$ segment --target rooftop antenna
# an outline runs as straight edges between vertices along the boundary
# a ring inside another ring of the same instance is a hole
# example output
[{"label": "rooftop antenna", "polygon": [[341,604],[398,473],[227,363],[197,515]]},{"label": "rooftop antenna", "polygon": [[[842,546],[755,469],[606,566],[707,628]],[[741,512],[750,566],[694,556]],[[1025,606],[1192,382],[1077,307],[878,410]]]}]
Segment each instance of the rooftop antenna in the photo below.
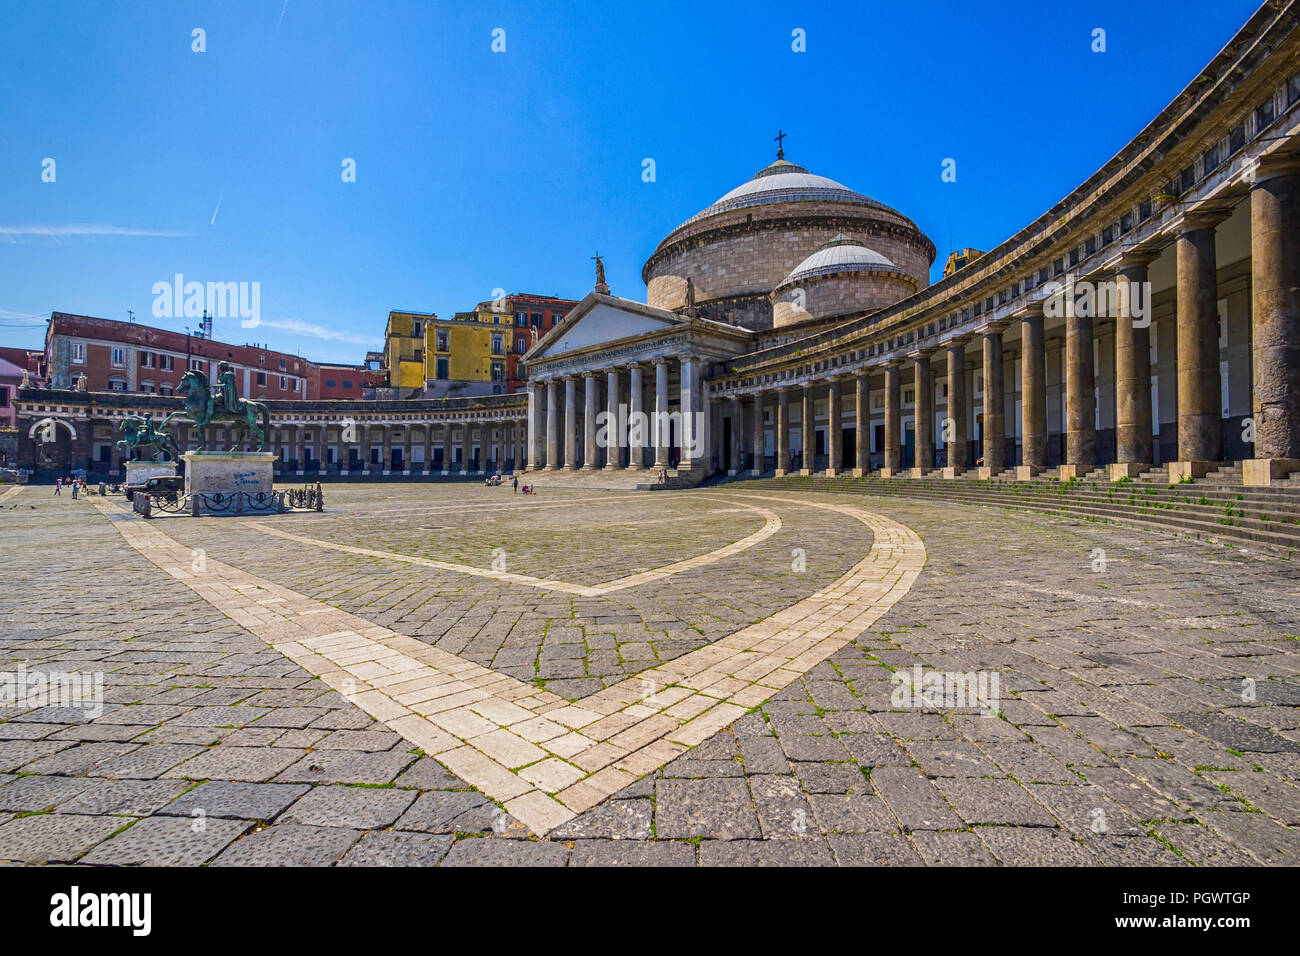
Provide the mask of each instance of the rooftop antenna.
[{"label": "rooftop antenna", "polygon": [[135,321],[135,315],[133,310],[128,310],[129,322],[134,323]]},{"label": "rooftop antenna", "polygon": [[213,317],[209,314],[205,308],[202,318],[200,327],[205,338],[211,339],[213,334]]}]

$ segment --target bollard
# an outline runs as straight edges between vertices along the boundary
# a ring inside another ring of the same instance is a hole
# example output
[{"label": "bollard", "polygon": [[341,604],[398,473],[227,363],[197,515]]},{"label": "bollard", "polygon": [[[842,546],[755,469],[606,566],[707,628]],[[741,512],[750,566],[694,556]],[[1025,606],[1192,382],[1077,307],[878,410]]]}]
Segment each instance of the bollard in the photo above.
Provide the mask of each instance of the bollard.
[{"label": "bollard", "polygon": [[141,513],[144,518],[149,519],[151,518],[151,508],[150,495],[145,494],[141,496],[142,498]]},{"label": "bollard", "polygon": [[200,495],[196,492],[190,497],[191,505],[191,513],[192,517],[200,517]]}]

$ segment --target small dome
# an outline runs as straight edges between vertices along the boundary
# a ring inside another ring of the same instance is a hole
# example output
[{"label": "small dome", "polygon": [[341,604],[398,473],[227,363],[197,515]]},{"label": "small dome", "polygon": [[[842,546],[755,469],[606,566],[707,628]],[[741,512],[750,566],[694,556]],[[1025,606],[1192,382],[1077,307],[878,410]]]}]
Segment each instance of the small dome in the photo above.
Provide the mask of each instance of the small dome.
[{"label": "small dome", "polygon": [[896,273],[900,271],[896,264],[885,256],[840,233],[803,261],[781,282],[782,286],[805,281],[816,276],[850,272],[883,272]]},{"label": "small dome", "polygon": [[825,177],[809,173],[806,168],[781,159],[761,170],[749,181],[731,190],[711,205],[682,224],[687,225],[703,218],[738,208],[793,201],[839,201],[893,211],[886,205],[848,188],[840,183]]}]

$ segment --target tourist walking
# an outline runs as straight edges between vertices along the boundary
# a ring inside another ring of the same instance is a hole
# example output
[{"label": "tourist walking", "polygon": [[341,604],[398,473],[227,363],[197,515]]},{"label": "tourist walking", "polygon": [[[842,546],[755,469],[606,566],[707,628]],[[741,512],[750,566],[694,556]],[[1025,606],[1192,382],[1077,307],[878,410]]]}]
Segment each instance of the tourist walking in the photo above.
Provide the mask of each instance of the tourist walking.
[{"label": "tourist walking", "polygon": [[58,477],[55,484],[54,495],[61,496],[62,490],[63,479],[60,477]]},{"label": "tourist walking", "polygon": [[517,494],[518,492],[519,484],[518,477],[514,476],[512,480],[513,489],[513,493]]},{"label": "tourist walking", "polygon": [[73,479],[72,483],[71,492],[72,499],[77,501],[79,488],[79,483],[77,479]]}]

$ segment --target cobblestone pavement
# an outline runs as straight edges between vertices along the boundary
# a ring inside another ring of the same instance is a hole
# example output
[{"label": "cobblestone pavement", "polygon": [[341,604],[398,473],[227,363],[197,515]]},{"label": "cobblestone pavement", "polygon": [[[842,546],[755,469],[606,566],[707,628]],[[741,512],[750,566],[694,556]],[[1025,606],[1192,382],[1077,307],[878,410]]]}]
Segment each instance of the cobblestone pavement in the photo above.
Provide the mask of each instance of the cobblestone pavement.
[{"label": "cobblestone pavement", "polygon": [[[236,519],[167,517],[148,522],[30,487],[0,505],[0,671],[103,673],[103,713],[84,706],[8,706],[0,713],[0,860],[94,864],[883,864],[1294,864],[1300,862],[1300,597],[1294,565],[1261,555],[1089,522],[926,502],[723,490],[635,495],[560,491],[526,501],[501,488],[393,484],[327,488],[328,514],[269,518],[254,528]],[[302,609],[343,614],[401,641],[410,657],[493,671],[562,709],[727,645],[718,642],[825,594],[883,547],[896,521],[924,541],[925,569],[870,626],[843,634],[838,649],[667,762],[566,821],[531,827],[474,786],[387,724],[364,694],[345,694],[267,644],[268,617],[244,616],[271,592]],[[504,572],[589,588],[727,548],[771,525],[757,507],[775,513],[780,528],[750,546],[669,575],[592,597],[403,559],[489,570],[504,551]],[[998,678],[979,702],[946,699],[905,707],[896,677],[922,671]],[[193,582],[160,571],[154,537],[125,538],[138,529],[156,532],[193,557]],[[195,590],[223,569],[266,582],[249,592]],[[876,530],[842,512],[809,506],[858,507],[879,516]]]}]

